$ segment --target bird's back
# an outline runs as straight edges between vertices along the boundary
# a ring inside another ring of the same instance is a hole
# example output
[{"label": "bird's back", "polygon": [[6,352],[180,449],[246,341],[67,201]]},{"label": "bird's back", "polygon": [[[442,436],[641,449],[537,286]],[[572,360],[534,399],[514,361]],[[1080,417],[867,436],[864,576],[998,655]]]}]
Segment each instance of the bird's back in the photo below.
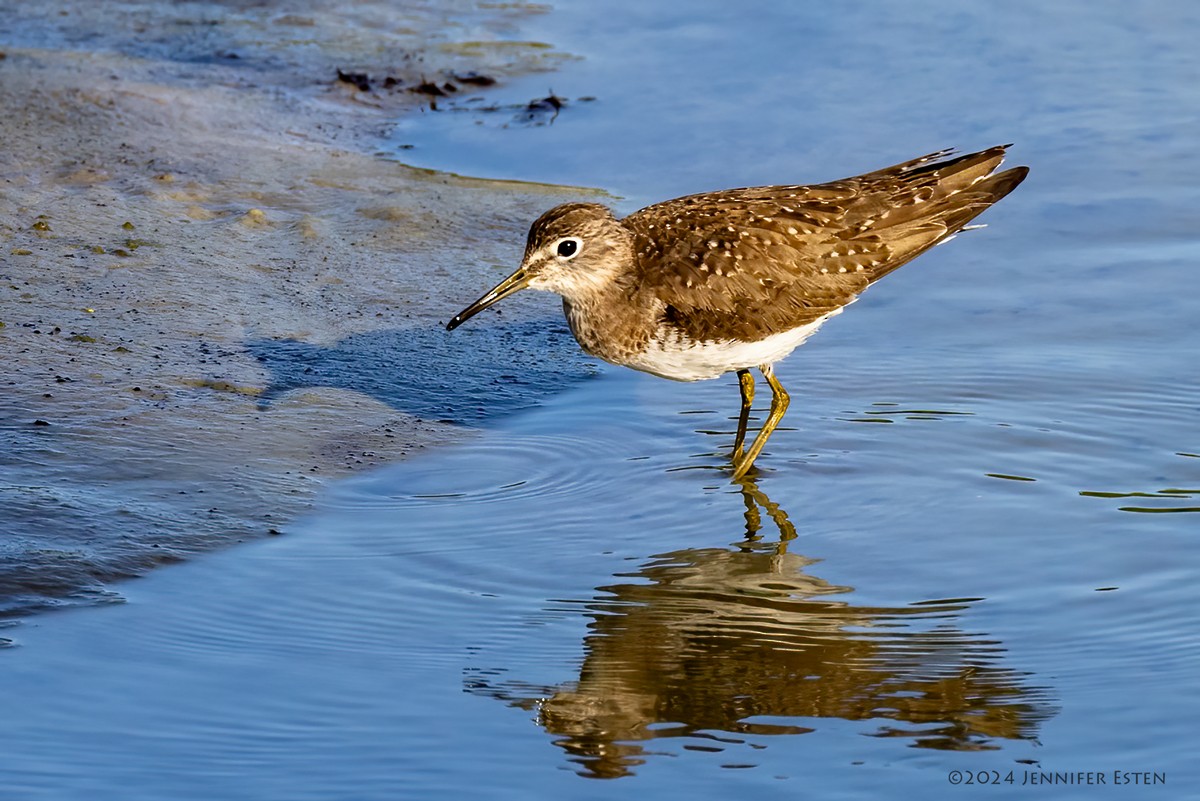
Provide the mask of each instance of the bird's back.
[{"label": "bird's back", "polygon": [[959,231],[975,217],[1014,189],[1029,171],[1024,166],[994,174],[1004,157],[1005,145],[952,159],[946,150],[863,175],[819,185],[749,187],[688,196],[646,207],[621,221],[632,234],[636,268],[630,275],[629,292],[653,296],[663,309],[661,322],[683,341],[758,340],[815,323],[854,300],[870,284]]}]

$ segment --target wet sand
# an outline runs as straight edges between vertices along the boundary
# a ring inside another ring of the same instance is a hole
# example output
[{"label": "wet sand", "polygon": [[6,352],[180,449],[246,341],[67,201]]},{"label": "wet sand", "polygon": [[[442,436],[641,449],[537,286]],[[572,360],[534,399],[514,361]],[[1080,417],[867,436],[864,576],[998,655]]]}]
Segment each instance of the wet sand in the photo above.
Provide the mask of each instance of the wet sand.
[{"label": "wet sand", "polygon": [[[431,5],[315,2],[282,9],[247,3],[126,3],[121,13],[69,3],[0,4],[0,202],[0,330],[4,391],[0,397],[0,614],[16,614],[47,605],[119,598],[106,583],[231,542],[279,532],[310,503],[321,481],[457,439],[487,415],[517,409],[588,370],[560,326],[515,325],[492,337],[484,327],[449,338],[439,325],[518,259],[526,225],[538,212],[583,190],[472,180],[408,168],[378,152],[395,118],[429,112],[430,95],[410,90],[427,82],[485,94],[469,77],[508,78],[550,68],[563,56],[547,46],[509,39],[526,10],[519,6],[444,11]],[[520,299],[503,312],[517,322],[545,317],[545,299]]]}]

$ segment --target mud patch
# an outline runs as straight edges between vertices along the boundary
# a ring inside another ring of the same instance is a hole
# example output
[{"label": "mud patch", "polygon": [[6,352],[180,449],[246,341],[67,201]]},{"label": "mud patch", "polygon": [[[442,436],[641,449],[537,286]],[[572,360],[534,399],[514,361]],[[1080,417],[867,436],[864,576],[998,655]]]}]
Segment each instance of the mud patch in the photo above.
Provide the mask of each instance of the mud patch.
[{"label": "mud patch", "polygon": [[[586,194],[581,190],[468,180],[413,169],[371,156],[395,116],[424,102],[415,93],[396,91],[361,103],[354,86],[328,79],[338,70],[387,74],[413,87],[423,76],[485,75],[499,80],[553,65],[544,48],[474,47],[482,35],[504,36],[527,10],[516,7],[454,15],[429,5],[307,3],[285,15],[264,4],[141,4],[121,16],[69,3],[42,3],[33,11],[0,1],[0,16],[13,23],[0,39],[0,240],[0,350],[4,355],[0,431],[0,616],[49,605],[117,599],[106,584],[241,539],[282,532],[326,478],[402,458],[465,435],[468,426],[532,404],[540,396],[589,373],[557,316],[554,302],[533,297],[506,308],[505,328],[481,326],[464,337],[446,335],[440,324],[519,259],[527,223],[549,205]],[[473,43],[469,54],[453,45],[459,37]]]}]

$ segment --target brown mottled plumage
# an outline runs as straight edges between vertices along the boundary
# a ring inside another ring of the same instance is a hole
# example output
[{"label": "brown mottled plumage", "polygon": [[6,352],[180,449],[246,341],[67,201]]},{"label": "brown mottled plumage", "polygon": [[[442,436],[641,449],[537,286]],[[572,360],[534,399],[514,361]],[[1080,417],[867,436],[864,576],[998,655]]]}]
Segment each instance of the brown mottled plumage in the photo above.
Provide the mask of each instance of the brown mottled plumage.
[{"label": "brown mottled plumage", "polygon": [[[451,330],[482,309],[526,286],[560,293],[571,330],[585,351],[612,362],[677,380],[698,380],[737,370],[741,382],[743,402],[734,454],[735,479],[745,474],[785,410],[789,399],[770,368],[878,279],[963,229],[973,218],[1013,190],[1029,172],[1025,166],[998,173],[1007,145],[957,157],[942,151],[870,173],[820,185],[741,188],[687,196],[646,207],[618,221],[604,205],[584,203],[565,204],[548,211],[532,225],[520,269],[449,322]],[[748,452],[741,452],[754,384],[748,368],[758,366],[774,392],[771,414]]]}]

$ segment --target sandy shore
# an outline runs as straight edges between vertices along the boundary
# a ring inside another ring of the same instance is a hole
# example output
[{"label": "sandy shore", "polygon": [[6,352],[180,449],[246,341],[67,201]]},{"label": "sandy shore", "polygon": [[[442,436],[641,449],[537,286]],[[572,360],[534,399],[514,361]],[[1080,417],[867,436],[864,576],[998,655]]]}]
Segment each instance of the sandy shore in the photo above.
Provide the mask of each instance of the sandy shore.
[{"label": "sandy shore", "polygon": [[[545,314],[545,301],[514,302],[505,312],[516,323],[494,336],[483,326],[448,337],[439,325],[518,259],[526,225],[540,211],[581,191],[463,179],[408,168],[378,154],[393,118],[420,111],[431,99],[412,87],[474,75],[497,80],[553,67],[560,55],[545,46],[512,40],[524,9],[448,11],[416,3],[397,17],[393,3],[334,4],[313,0],[300,12],[242,3],[124,3],[119,10],[43,1],[34,12],[0,1],[8,32],[0,33],[0,348],[4,361],[0,445],[0,612],[16,613],[47,604],[113,597],[103,584],[226,542],[278,532],[311,501],[320,481],[460,438],[469,424],[522,405],[587,370],[561,329],[519,323]],[[371,76],[368,92],[338,77],[338,70]]]}]

